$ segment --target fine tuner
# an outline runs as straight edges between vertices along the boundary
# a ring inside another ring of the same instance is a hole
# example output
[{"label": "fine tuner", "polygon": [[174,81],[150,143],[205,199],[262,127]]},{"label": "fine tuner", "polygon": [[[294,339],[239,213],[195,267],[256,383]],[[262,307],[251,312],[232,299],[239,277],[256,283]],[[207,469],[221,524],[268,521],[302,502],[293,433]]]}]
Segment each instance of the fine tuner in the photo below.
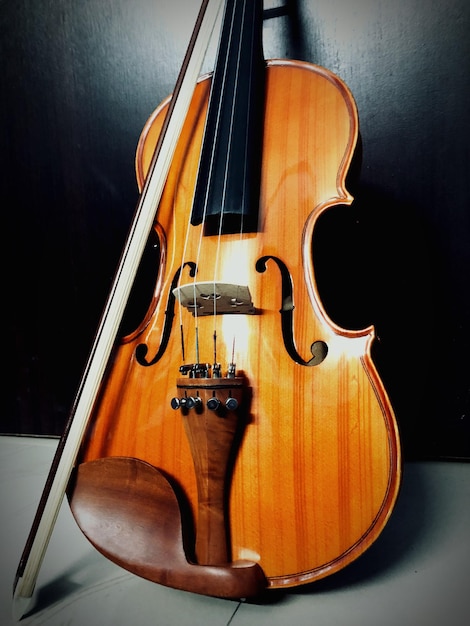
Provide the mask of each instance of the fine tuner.
[{"label": "fine tuner", "polygon": [[[203,409],[203,403],[201,397],[197,396],[185,396],[181,398],[174,397],[171,401],[171,407],[175,410],[180,409],[196,409],[196,411]],[[238,408],[239,404],[237,399],[233,397],[229,397],[223,402],[218,398],[214,396],[208,399],[206,405],[209,410],[216,412],[224,407],[230,411],[234,411]]]},{"label": "fine tuner", "polygon": [[[211,378],[211,365],[208,363],[197,363],[195,364],[186,364],[180,366],[179,371],[184,375],[188,374],[190,378]],[[212,370],[212,378],[222,378],[221,373],[221,363],[214,363]],[[236,364],[231,362],[228,367],[226,378],[235,378]]]},{"label": "fine tuner", "polygon": [[240,405],[242,390],[245,383],[243,377],[236,377],[236,366],[233,362],[229,364],[226,376],[222,377],[220,363],[215,363],[213,367],[207,363],[187,364],[180,366],[179,371],[184,375],[188,375],[188,378],[178,378],[176,387],[184,393],[181,397],[174,396],[170,402],[171,408],[175,410],[182,409],[183,411],[194,409],[199,413],[203,412],[205,407],[211,411],[222,414],[226,411],[236,411]]}]

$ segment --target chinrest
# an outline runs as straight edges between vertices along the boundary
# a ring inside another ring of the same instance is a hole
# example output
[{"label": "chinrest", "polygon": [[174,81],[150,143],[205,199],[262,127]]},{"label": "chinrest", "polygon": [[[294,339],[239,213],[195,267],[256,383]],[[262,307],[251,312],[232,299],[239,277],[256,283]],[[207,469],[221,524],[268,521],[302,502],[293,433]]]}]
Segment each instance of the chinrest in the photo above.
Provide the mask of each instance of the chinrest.
[{"label": "chinrest", "polygon": [[107,558],[136,575],[164,585],[201,594],[236,599],[257,596],[267,585],[262,569],[257,563],[242,560],[218,565],[200,565],[189,561],[184,548],[183,531],[180,506],[175,492],[169,481],[159,470],[148,463],[132,457],[107,457],[83,463],[78,466],[70,485],[69,496],[72,512],[86,537]]}]

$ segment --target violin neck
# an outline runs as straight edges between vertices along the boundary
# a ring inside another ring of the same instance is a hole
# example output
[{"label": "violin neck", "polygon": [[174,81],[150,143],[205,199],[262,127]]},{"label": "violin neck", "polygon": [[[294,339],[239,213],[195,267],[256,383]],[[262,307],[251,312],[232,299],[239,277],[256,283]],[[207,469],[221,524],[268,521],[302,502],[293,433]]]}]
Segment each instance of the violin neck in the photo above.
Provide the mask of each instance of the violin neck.
[{"label": "violin neck", "polygon": [[193,225],[204,223],[207,234],[256,231],[258,213],[264,103],[264,83],[265,65],[262,47],[263,6],[261,0],[226,0],[221,35],[213,77],[202,149],[191,219]]}]

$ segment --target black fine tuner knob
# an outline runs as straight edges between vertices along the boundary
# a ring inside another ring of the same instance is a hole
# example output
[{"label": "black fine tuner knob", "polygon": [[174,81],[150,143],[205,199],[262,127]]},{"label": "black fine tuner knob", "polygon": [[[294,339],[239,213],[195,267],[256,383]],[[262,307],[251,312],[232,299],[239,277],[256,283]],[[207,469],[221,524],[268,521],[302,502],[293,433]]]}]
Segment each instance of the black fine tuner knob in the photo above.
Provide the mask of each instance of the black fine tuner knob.
[{"label": "black fine tuner knob", "polygon": [[238,400],[237,402],[236,398],[230,397],[228,398],[227,399],[225,405],[228,410],[233,411],[237,409],[238,407]]},{"label": "black fine tuner knob", "polygon": [[221,403],[219,399],[215,397],[211,397],[207,402],[207,406],[209,410],[215,411],[219,408]]},{"label": "black fine tuner knob", "polygon": [[177,410],[181,405],[180,399],[176,397],[172,398],[170,403],[172,409]]},{"label": "black fine tuner knob", "polygon": [[189,409],[193,409],[201,403],[201,399],[198,397],[190,397],[192,396],[185,398],[185,407]]}]

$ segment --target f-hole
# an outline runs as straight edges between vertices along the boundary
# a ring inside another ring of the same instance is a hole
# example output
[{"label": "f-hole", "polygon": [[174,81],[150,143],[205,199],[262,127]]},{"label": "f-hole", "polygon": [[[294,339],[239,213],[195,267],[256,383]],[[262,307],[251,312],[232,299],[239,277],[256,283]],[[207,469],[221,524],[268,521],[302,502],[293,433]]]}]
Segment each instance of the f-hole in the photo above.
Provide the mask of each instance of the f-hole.
[{"label": "f-hole", "polygon": [[145,344],[140,344],[136,347],[135,356],[138,363],[143,366],[151,366],[158,362],[162,357],[166,350],[171,333],[175,311],[175,297],[172,291],[177,287],[182,269],[187,266],[190,268],[189,273],[190,277],[194,277],[196,273],[196,264],[193,262],[185,262],[182,267],[177,270],[172,281],[171,287],[165,312],[165,319],[161,344],[154,358],[150,362],[146,358],[148,351],[148,346]]},{"label": "f-hole", "polygon": [[294,308],[293,299],[293,285],[290,273],[285,263],[275,256],[268,255],[260,258],[256,263],[256,271],[263,274],[267,268],[267,261],[270,260],[274,261],[279,269],[282,281],[281,296],[281,307],[280,309],[282,334],[285,347],[287,352],[294,362],[304,366],[314,366],[319,364],[327,357],[328,347],[324,341],[318,340],[314,341],[310,347],[312,358],[307,361],[301,357],[296,348],[293,333],[293,312]]}]

